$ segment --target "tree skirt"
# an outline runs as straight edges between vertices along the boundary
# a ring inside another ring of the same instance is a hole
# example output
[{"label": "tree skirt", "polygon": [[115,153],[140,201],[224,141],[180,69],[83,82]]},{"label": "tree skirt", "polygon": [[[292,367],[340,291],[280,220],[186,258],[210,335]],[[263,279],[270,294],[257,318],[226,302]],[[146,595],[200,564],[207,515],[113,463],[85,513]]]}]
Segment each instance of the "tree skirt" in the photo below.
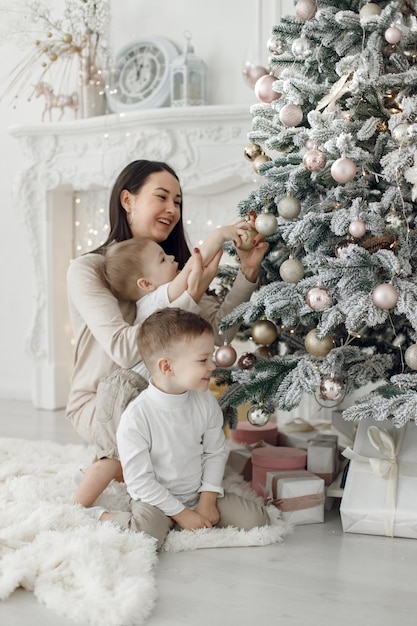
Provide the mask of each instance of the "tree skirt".
[{"label": "tree skirt", "polygon": [[[74,490],[73,477],[78,468],[88,466],[93,456],[93,449],[82,445],[63,445],[53,442],[0,438],[0,600],[7,599],[18,586],[32,591],[40,602],[57,613],[75,621],[83,621],[95,626],[136,626],[144,623],[151,613],[157,599],[155,576],[155,565],[158,557],[154,539],[142,533],[124,531],[109,522],[101,523],[88,517],[81,507],[68,504]],[[282,541],[289,529],[279,518],[278,510],[274,507],[268,507],[273,525],[248,531],[231,528],[188,531],[171,530],[162,550],[174,552],[204,548],[265,545]],[[112,482],[97,502],[110,510],[128,510],[128,499],[124,485]],[[238,474],[230,473],[224,480],[227,489],[254,499],[256,495]]]}]

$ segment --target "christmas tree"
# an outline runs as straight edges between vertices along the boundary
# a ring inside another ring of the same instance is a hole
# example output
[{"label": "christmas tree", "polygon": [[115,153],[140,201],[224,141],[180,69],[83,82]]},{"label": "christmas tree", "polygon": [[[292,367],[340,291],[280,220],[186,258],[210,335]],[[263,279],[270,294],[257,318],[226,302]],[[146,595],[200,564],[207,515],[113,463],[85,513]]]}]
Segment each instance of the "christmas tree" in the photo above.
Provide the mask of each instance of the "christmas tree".
[{"label": "christmas tree", "polygon": [[285,16],[274,26],[268,44],[270,68],[259,73],[254,88],[258,103],[251,107],[253,120],[245,155],[262,178],[260,186],[238,205],[241,216],[254,211],[257,231],[265,235],[271,246],[262,265],[259,291],[222,321],[223,331],[240,322],[260,348],[239,361],[237,368],[218,370],[219,380],[230,384],[221,401],[226,416],[233,422],[236,407],[249,401],[254,405],[248,420],[262,425],[275,408],[288,411],[298,406],[305,392],[326,403],[335,405],[372,382],[376,388],[351,404],[343,413],[344,419],[391,418],[398,427],[417,415],[417,244],[416,228],[417,172],[417,1],[369,3],[362,0],[297,0],[294,16]]}]

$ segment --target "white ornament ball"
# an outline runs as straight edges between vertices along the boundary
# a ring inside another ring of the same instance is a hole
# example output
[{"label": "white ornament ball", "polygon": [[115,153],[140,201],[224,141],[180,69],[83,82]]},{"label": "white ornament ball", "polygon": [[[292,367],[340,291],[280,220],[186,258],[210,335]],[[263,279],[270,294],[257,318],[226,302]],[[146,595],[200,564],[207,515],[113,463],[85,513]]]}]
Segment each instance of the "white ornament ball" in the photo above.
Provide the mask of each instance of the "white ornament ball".
[{"label": "white ornament ball", "polygon": [[359,16],[361,21],[366,20],[373,17],[378,16],[381,14],[381,9],[377,4],[369,2],[362,7],[359,12]]},{"label": "white ornament ball", "polygon": [[299,125],[303,119],[303,112],[300,106],[290,103],[288,103],[282,107],[279,113],[279,118],[282,123],[286,126],[291,127],[295,127]]},{"label": "white ornament ball", "polygon": [[327,376],[322,379],[320,386],[320,390],[321,398],[325,400],[334,401],[339,401],[343,399],[345,395],[345,385],[341,378],[334,376]]},{"label": "white ornament ball", "polygon": [[387,42],[391,44],[396,44],[400,42],[402,38],[402,32],[399,28],[395,26],[391,26],[386,30],[384,35]]},{"label": "white ornament ball", "polygon": [[308,59],[312,54],[312,45],[305,35],[301,37],[294,40],[291,48],[292,52],[295,58],[300,59]]},{"label": "white ornament ball", "polygon": [[256,82],[254,90],[256,96],[261,102],[266,103],[270,103],[275,100],[280,98],[282,94],[274,90],[273,86],[277,79],[272,75],[268,74],[260,77]]},{"label": "white ornament ball", "polygon": [[363,237],[366,231],[366,223],[359,219],[354,219],[351,223],[349,227],[349,233],[355,238],[359,238]]},{"label": "white ornament ball", "polygon": [[409,125],[406,123],[401,123],[396,126],[391,132],[391,134],[395,142],[399,145],[408,145],[412,140],[412,139],[409,133]]},{"label": "white ornament ball", "polygon": [[296,283],[300,281],[304,276],[304,268],[301,262],[297,259],[290,258],[283,262],[279,268],[279,272],[282,280],[288,283]]},{"label": "white ornament ball", "polygon": [[298,18],[304,21],[312,19],[316,13],[317,9],[316,1],[312,0],[298,0],[295,7],[295,13]]},{"label": "white ornament ball", "polygon": [[346,183],[351,181],[355,176],[357,172],[357,168],[355,163],[350,159],[345,157],[341,157],[334,162],[331,167],[331,175],[337,182],[342,183]]},{"label": "white ornament ball", "polygon": [[330,352],[333,347],[333,335],[328,335],[322,338],[318,338],[317,335],[318,330],[315,328],[308,332],[305,338],[305,347],[307,351],[314,356],[320,357],[324,357]]},{"label": "white ornament ball", "polygon": [[406,363],[411,369],[416,370],[417,370],[417,344],[413,344],[409,346],[405,352],[404,357]]},{"label": "white ornament ball", "polygon": [[255,228],[258,233],[264,236],[269,236],[273,234],[277,231],[278,226],[277,222],[277,218],[271,213],[260,213],[255,220]]},{"label": "white ornament ball", "polygon": [[232,366],[235,362],[237,357],[237,354],[233,347],[229,345],[223,345],[225,346],[220,346],[217,350],[215,354],[215,360],[217,364],[221,367],[228,367]]},{"label": "white ornament ball", "polygon": [[322,287],[317,286],[312,288],[307,292],[306,297],[306,302],[308,306],[312,309],[317,312],[321,312],[329,308],[332,304],[332,297],[329,291]]},{"label": "white ornament ball", "polygon": [[398,301],[398,292],[394,285],[390,283],[383,283],[374,288],[372,295],[372,299],[376,307],[385,310],[389,310],[395,307]]},{"label": "white ornament ball", "polygon": [[277,205],[277,209],[278,213],[282,218],[290,220],[297,218],[301,211],[301,204],[299,200],[295,197],[291,195],[287,195],[280,200]]},{"label": "white ornament ball", "polygon": [[255,405],[251,407],[248,411],[247,415],[247,419],[250,424],[254,426],[262,426],[266,425],[269,421],[270,417],[270,412],[266,410],[264,406],[261,404],[259,405]]},{"label": "white ornament ball", "polygon": [[317,149],[310,149],[305,152],[303,159],[303,164],[305,168],[309,171],[313,172],[317,172],[321,171],[324,167],[326,163],[326,155],[321,151]]}]

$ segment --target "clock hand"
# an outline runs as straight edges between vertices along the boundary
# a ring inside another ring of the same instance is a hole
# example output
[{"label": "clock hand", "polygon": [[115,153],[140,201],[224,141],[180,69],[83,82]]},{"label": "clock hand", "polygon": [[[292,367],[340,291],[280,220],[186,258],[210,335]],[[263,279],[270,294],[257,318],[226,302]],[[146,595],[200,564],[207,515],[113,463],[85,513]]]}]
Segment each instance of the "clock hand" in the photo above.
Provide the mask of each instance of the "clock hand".
[{"label": "clock hand", "polygon": [[139,64],[137,60],[138,59],[135,59],[136,73],[136,79],[138,80],[140,77],[141,71],[143,67],[143,62]]}]

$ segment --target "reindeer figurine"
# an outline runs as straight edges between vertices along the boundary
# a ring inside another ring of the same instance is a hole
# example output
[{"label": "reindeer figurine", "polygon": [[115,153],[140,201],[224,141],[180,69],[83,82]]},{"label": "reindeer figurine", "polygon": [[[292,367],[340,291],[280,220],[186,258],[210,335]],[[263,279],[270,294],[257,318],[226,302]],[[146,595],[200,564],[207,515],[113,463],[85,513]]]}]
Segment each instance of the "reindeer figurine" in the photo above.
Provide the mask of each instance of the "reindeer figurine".
[{"label": "reindeer figurine", "polygon": [[45,114],[49,110],[49,120],[52,121],[52,108],[59,108],[61,111],[58,121],[60,121],[64,114],[64,108],[66,107],[74,109],[74,116],[77,117],[78,107],[78,96],[76,92],[68,96],[60,94],[55,95],[52,88],[49,84],[42,81],[38,83],[35,87],[34,93],[35,97],[44,96],[45,100],[45,107],[42,114],[42,121],[44,121]]}]

